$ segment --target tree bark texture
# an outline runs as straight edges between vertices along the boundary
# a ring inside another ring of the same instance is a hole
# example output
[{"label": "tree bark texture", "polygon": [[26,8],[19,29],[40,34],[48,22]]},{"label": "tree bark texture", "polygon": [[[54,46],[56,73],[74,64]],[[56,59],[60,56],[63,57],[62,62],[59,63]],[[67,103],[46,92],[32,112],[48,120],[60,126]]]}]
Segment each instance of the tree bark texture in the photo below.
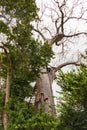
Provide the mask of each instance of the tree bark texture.
[{"label": "tree bark texture", "polygon": [[39,112],[41,110],[45,112],[52,112],[50,113],[55,114],[54,100],[53,96],[52,85],[54,77],[54,72],[53,71],[47,72],[47,70],[46,69],[42,69],[40,75],[41,76],[37,78],[36,86],[37,88],[36,99],[35,100],[36,108]]},{"label": "tree bark texture", "polygon": [[[6,107],[8,100],[9,102],[10,92],[10,78],[9,69],[7,72],[6,86],[6,90],[5,103],[5,107]],[[7,110],[4,110],[3,115],[3,126],[4,130],[7,130],[8,119],[8,115],[6,111]]]}]

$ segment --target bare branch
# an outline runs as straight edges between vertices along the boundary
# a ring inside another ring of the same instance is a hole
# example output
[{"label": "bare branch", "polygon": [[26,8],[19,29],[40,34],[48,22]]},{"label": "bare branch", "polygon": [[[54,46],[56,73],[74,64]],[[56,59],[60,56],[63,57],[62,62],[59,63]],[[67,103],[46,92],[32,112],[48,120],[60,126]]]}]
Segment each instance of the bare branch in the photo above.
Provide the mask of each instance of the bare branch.
[{"label": "bare branch", "polygon": [[40,35],[43,39],[45,42],[46,39],[42,33],[37,29],[33,28],[34,31],[40,34]]},{"label": "bare branch", "polygon": [[77,33],[69,35],[64,35],[64,37],[68,37],[66,38],[71,37],[82,35],[87,35],[87,33],[85,32],[79,32],[81,33]]},{"label": "bare branch", "polygon": [[61,32],[64,33],[64,14],[62,8],[65,4],[65,1],[60,7],[58,2],[57,1],[59,9],[61,13],[61,26],[60,24],[61,28]]},{"label": "bare branch", "polygon": [[49,33],[52,38],[52,34],[50,30],[46,27],[44,27],[43,30],[47,30]]},{"label": "bare branch", "polygon": [[67,62],[60,64],[62,65],[58,65],[55,69],[55,73],[56,72],[60,69],[68,65],[72,65],[79,66],[81,64],[77,62],[79,61],[69,61],[71,62]]},{"label": "bare branch", "polygon": [[[47,40],[50,45],[53,45],[54,43],[59,46],[59,45],[63,44],[58,42],[60,41],[64,38],[65,38],[69,39],[68,38],[77,36],[82,35],[82,34],[87,35],[87,33],[85,32],[80,32],[79,29],[76,33],[72,34],[72,32],[68,34],[70,35],[64,33],[64,29],[65,29],[67,33],[65,22],[66,23],[69,21],[70,24],[70,21],[68,20],[73,20],[74,19],[78,21],[79,20],[84,20],[86,21],[85,15],[84,15],[87,10],[87,9],[82,6],[82,4],[77,1],[75,3],[75,0],[72,4],[71,9],[68,4],[67,6],[67,0],[64,0],[60,2],[59,0],[54,0],[55,4],[57,5],[56,8],[50,7],[45,6],[45,8],[47,8],[51,11],[47,14],[51,17],[51,20],[53,20],[54,25],[56,28],[56,32],[53,37],[51,34],[54,32],[53,31],[52,29],[52,33],[51,33],[50,28],[44,27],[42,28],[48,31],[51,36],[51,40],[50,38],[48,39],[45,38],[47,37],[44,37],[43,33],[37,29],[34,29],[34,31],[38,32],[43,39],[43,40]],[[78,15],[75,15],[75,11],[77,8],[76,9],[77,5],[79,8],[79,4],[81,4],[81,7],[79,13],[76,14]],[[55,12],[55,16],[54,14]],[[65,28],[64,26],[65,24]],[[69,30],[68,31],[69,33]]]}]

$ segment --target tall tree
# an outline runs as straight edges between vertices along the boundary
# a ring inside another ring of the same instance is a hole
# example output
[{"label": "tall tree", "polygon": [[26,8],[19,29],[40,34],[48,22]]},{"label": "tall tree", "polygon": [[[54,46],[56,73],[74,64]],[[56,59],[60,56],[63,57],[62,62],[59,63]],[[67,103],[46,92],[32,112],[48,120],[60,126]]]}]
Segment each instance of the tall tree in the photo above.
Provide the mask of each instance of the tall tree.
[{"label": "tall tree", "polygon": [[[39,61],[34,62],[36,57],[38,58],[40,56],[40,52],[42,48],[39,43],[32,38],[32,28],[31,21],[34,21],[32,20],[37,19],[37,9],[34,0],[30,0],[28,3],[26,0],[20,1],[11,1],[7,0],[9,1],[0,1],[0,33],[1,37],[0,42],[0,50],[1,48],[0,57],[0,72],[1,72],[0,76],[3,81],[6,89],[5,90],[5,99],[2,105],[4,105],[3,108],[1,115],[2,115],[3,126],[4,130],[7,130],[8,118],[10,116],[7,112],[7,107],[9,102],[12,97],[16,98],[14,95],[14,93],[19,95],[18,97],[22,97],[22,100],[20,101],[24,100],[25,97],[30,95],[30,92],[28,95],[29,90],[31,90],[30,87],[30,82],[35,80],[35,74],[36,76],[39,71],[39,67],[41,63],[42,65],[42,61],[38,62]],[[34,51],[34,49],[38,50],[38,51],[35,58],[34,56],[36,55],[32,55]],[[23,84],[21,83],[25,83],[25,90],[21,91]],[[18,88],[20,85],[20,93],[18,89]],[[1,86],[0,91],[2,91],[3,87],[2,88]],[[26,87],[28,88],[28,92],[27,93]],[[11,102],[17,101],[18,98],[15,100]],[[13,93],[12,89],[16,91]],[[2,95],[2,98],[0,99],[4,99]],[[26,78],[29,76],[29,79]],[[45,64],[47,61],[44,63]],[[20,84],[19,86],[17,85]],[[19,94],[22,93],[21,95]]]},{"label": "tall tree", "polygon": [[[87,11],[85,7],[86,2],[76,0],[76,1],[62,0],[64,1],[56,0],[52,0],[50,5],[47,1],[46,4],[43,0],[41,3],[41,9],[39,14],[40,18],[40,21],[37,21],[36,27],[34,29],[35,33],[36,32],[40,39],[44,40],[44,44],[46,40],[49,46],[50,45],[53,49],[53,47],[57,48],[56,50],[58,54],[56,58],[57,59],[55,63],[54,61],[54,65],[50,63],[49,63],[47,67],[41,68],[41,73],[39,79],[37,79],[37,84],[36,82],[37,87],[36,102],[37,109],[40,109],[42,105],[43,107],[44,105],[44,110],[45,112],[50,111],[53,113],[55,113],[54,107],[53,93],[52,88],[52,84],[55,78],[55,73],[56,75],[57,70],[65,66],[73,64],[76,65],[78,65],[79,61],[79,57],[78,56],[77,60],[72,60],[75,58],[69,58],[67,59],[69,60],[65,60],[66,58],[67,52],[68,51],[66,46],[68,46],[70,50],[71,43],[74,43],[79,41],[80,38],[84,38],[81,36],[86,35],[84,36],[86,40],[87,31],[85,28],[81,30],[80,26],[75,26],[78,25],[78,24],[82,26],[87,21],[86,17]],[[38,0],[37,3],[38,5]],[[76,39],[77,41],[74,40]],[[78,35],[78,39],[77,37]],[[76,44],[78,44],[77,42]]]}]

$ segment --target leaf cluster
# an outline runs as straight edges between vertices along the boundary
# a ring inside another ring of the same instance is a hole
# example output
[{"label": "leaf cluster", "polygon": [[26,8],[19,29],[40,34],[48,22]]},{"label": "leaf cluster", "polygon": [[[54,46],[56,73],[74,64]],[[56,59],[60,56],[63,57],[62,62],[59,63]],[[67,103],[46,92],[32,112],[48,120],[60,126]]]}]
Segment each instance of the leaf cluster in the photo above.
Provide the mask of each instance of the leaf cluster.
[{"label": "leaf cluster", "polygon": [[30,119],[29,120],[29,130],[56,130],[57,122],[56,123],[56,118],[51,115],[48,113],[39,113],[41,114],[37,114]]}]

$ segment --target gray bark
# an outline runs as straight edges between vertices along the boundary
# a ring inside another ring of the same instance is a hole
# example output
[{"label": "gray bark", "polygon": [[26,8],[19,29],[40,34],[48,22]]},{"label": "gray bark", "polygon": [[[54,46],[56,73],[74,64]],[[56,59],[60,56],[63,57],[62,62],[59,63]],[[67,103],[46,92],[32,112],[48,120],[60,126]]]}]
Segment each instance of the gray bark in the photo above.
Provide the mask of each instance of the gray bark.
[{"label": "gray bark", "polygon": [[45,112],[52,112],[50,113],[55,114],[54,100],[53,96],[52,85],[54,77],[54,72],[52,70],[49,72],[47,72],[46,68],[42,68],[40,75],[40,76],[37,80],[36,86],[37,86],[36,100],[35,104],[36,102],[36,106],[38,111],[43,110]]}]

